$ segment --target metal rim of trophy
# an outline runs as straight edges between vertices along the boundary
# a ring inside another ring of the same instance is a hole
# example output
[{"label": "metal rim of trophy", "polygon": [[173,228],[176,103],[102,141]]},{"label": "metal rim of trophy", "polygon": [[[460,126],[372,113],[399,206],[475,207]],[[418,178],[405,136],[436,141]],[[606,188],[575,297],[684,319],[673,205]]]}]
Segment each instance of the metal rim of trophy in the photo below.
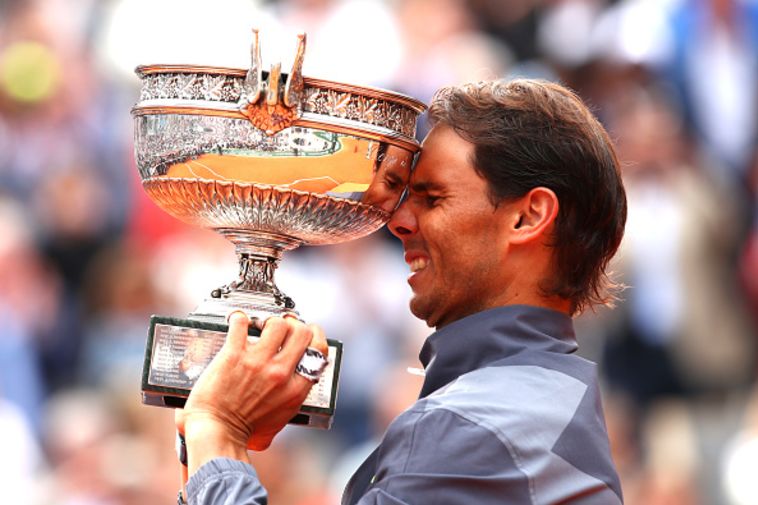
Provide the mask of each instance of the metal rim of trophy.
[{"label": "metal rim of trophy", "polygon": [[[322,114],[303,112],[301,117],[293,121],[292,126],[315,128],[336,133],[362,136],[373,140],[382,141],[405,148],[416,153],[420,148],[419,142],[413,137],[391,129],[363,122]],[[174,113],[218,116],[236,119],[245,119],[235,102],[177,99],[166,98],[141,101],[133,107],[131,112],[135,116],[154,114],[170,114]],[[404,94],[375,87],[353,85],[317,78],[303,77],[304,85],[308,88],[346,93],[359,97],[371,98],[406,107],[419,114],[425,111],[426,107],[422,102]],[[200,74],[244,79],[247,71],[243,69],[200,65],[161,64],[139,65],[134,72],[142,79],[148,76],[166,74]]]}]

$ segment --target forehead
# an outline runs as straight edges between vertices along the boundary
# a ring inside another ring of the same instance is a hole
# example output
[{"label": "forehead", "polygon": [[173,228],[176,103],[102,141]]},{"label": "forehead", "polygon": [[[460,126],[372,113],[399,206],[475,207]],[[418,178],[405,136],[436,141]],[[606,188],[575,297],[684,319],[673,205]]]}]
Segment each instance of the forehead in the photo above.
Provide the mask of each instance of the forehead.
[{"label": "forehead", "polygon": [[460,137],[451,127],[444,125],[436,125],[429,133],[423,142],[420,156],[411,177],[411,183],[427,183],[444,184],[461,183],[471,177],[481,178],[475,170],[473,163],[474,155],[474,145]]}]

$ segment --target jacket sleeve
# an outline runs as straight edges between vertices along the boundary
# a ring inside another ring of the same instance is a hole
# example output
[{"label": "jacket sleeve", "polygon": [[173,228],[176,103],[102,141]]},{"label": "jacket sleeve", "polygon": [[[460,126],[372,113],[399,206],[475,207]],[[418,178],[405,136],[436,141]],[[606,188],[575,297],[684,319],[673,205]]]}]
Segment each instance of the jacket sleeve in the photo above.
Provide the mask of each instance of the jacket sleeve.
[{"label": "jacket sleeve", "polygon": [[203,465],[189,480],[186,487],[188,505],[268,505],[267,492],[260,482],[254,469],[251,465],[235,460],[223,458],[217,458]]}]

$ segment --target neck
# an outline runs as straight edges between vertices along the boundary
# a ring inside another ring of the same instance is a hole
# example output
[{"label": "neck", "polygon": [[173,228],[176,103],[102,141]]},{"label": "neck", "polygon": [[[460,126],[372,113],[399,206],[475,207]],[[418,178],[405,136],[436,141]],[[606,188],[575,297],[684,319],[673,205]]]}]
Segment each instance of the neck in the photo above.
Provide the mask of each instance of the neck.
[{"label": "neck", "polygon": [[565,314],[571,317],[571,301],[563,298],[555,297],[539,297],[539,301],[529,304],[541,307],[551,309]]},{"label": "neck", "polygon": [[[521,305],[549,309],[566,315],[571,317],[571,301],[557,297],[548,297],[540,296],[535,293],[524,293],[516,292],[509,295],[511,296],[505,296],[497,302],[481,308],[476,313],[499,307]],[[472,314],[466,314],[462,316],[448,321],[441,322],[434,326],[435,330],[440,330],[446,326]]]},{"label": "neck", "polygon": [[545,246],[525,248],[519,251],[513,250],[511,261],[513,276],[502,296],[499,305],[511,305],[520,304],[546,308],[566,314],[571,316],[571,300],[557,296],[544,296],[542,286],[545,280],[553,277],[553,252]]}]

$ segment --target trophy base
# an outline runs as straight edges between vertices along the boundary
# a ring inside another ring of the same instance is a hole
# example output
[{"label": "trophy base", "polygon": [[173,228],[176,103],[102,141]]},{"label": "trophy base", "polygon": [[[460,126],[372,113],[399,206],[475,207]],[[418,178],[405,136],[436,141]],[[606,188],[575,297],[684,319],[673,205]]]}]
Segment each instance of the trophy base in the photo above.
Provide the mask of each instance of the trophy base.
[{"label": "trophy base", "polygon": [[207,323],[225,324],[225,315],[235,311],[242,311],[250,318],[257,318],[264,320],[270,317],[281,317],[287,314],[298,315],[293,302],[287,303],[280,302],[273,295],[266,293],[247,292],[235,290],[215,296],[215,289],[211,296],[202,301],[188,316],[188,320]]},{"label": "trophy base", "polygon": [[[187,319],[151,316],[142,375],[142,403],[149,405],[173,408],[182,408],[200,374],[223,345],[228,328],[225,324]],[[330,428],[334,416],[342,351],[342,342],[328,339],[329,363],[318,383],[314,385],[298,413],[289,423],[325,429]],[[258,339],[260,331],[251,327],[248,339]]]}]

